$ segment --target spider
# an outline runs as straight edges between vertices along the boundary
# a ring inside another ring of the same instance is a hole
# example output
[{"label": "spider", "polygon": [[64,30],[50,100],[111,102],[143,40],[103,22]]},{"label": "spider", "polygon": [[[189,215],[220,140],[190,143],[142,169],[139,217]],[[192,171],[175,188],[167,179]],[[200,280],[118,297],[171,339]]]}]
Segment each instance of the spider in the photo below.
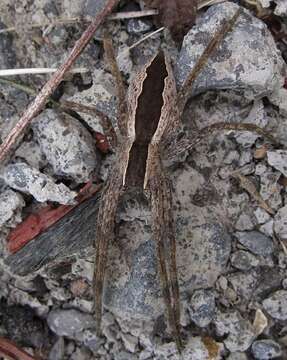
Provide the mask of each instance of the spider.
[{"label": "spider", "polygon": [[[223,129],[248,130],[266,135],[263,130],[252,124],[234,124],[218,123],[202,130],[191,143],[188,139],[181,139],[175,146],[173,142],[174,134],[180,123],[180,117],[188,99],[193,81],[206,63],[209,57],[219,45],[225,34],[231,30],[240,14],[240,8],[229,21],[225,22],[212,39],[188,77],[182,88],[177,91],[172,68],[168,55],[161,50],[148,61],[132,80],[126,98],[124,85],[120,72],[117,66],[111,40],[105,40],[105,51],[111,67],[111,71],[116,80],[118,96],[118,129],[110,128],[112,141],[115,147],[116,158],[107,182],[103,191],[98,213],[96,231],[96,253],[94,277],[94,286],[95,300],[94,309],[98,332],[100,331],[102,312],[102,300],[106,266],[108,259],[108,246],[114,236],[115,218],[117,208],[121,197],[127,188],[134,188],[141,189],[150,202],[152,217],[152,230],[154,239],[157,244],[157,257],[162,293],[166,310],[168,323],[171,329],[178,351],[181,352],[183,345],[180,333],[180,303],[176,261],[176,243],[172,212],[172,194],[170,185],[164,169],[164,160],[173,156],[173,148],[178,153],[194,146],[211,132]],[[164,254],[169,254],[167,260]]]}]

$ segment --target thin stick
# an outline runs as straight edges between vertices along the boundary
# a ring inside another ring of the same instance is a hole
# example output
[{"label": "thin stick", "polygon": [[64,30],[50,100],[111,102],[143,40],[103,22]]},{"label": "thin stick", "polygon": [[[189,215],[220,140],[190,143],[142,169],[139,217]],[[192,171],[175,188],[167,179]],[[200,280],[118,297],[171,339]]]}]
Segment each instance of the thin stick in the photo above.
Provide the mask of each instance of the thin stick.
[{"label": "thin stick", "polygon": [[119,0],[109,0],[103,10],[96,16],[94,20],[85,31],[77,42],[66,60],[54,74],[42,89],[38,95],[30,105],[17,124],[6,138],[0,147],[0,161],[4,162],[7,158],[12,146],[16,144],[17,140],[22,136],[34,117],[41,111],[49,97],[58,86],[62,80],[67,71],[69,71],[75,61],[85,48],[98,28],[104,21],[106,17],[112,10],[114,6],[118,4]]},{"label": "thin stick", "polygon": [[[14,76],[18,75],[35,74],[45,74],[54,73],[58,70],[55,68],[21,68],[19,69],[6,69],[0,70],[0,76],[4,77],[5,76]],[[87,68],[73,68],[75,69],[71,69],[68,73],[72,74],[79,73],[85,73],[89,71]]]}]

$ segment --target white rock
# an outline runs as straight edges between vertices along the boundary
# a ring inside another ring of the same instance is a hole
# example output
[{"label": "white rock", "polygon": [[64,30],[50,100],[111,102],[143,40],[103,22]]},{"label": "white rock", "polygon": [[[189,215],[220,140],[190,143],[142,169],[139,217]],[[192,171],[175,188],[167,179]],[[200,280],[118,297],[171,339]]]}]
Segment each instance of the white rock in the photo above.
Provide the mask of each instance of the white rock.
[{"label": "white rock", "polygon": [[125,347],[129,352],[134,353],[135,353],[138,347],[138,339],[130,334],[122,333],[121,336],[122,339]]},{"label": "white rock", "polygon": [[287,160],[287,150],[276,150],[274,151],[268,151],[267,154],[267,159],[268,163],[276,169],[280,171],[284,176],[287,176],[287,164],[286,166]]},{"label": "white rock", "polygon": [[34,135],[47,159],[52,166],[55,174],[67,177],[72,179],[79,183],[90,180],[97,165],[97,155],[94,144],[94,141],[91,135],[81,123],[72,117],[64,113],[57,112],[50,109],[43,112],[34,119],[32,126]]},{"label": "white rock", "polygon": [[282,320],[287,320],[287,291],[285,290],[278,290],[269,297],[262,302],[264,308],[268,313],[271,316],[275,319]]},{"label": "white rock", "polygon": [[274,219],[274,230],[278,237],[282,240],[287,240],[287,205],[286,205],[280,209],[279,210],[275,216]]},{"label": "white rock", "polygon": [[11,190],[7,190],[0,194],[0,226],[2,226],[12,219],[13,217],[17,216],[17,214],[25,205],[24,199],[23,199],[21,195]]},{"label": "white rock", "polygon": [[236,312],[222,313],[218,311],[217,316],[214,323],[217,331],[220,336],[228,335],[224,342],[225,345],[229,351],[233,352],[240,351],[244,351],[248,349],[255,337],[254,329],[248,320],[243,319],[239,312],[235,311]]},{"label": "white rock", "polygon": [[49,201],[53,201],[57,202],[61,204],[73,204],[76,196],[76,192],[72,191],[66,186],[63,184],[55,184],[52,178],[48,176],[43,174],[37,170],[32,168],[24,163],[17,163],[8,165],[4,169],[3,178],[6,183],[12,188],[32,195],[37,201],[42,202]]}]

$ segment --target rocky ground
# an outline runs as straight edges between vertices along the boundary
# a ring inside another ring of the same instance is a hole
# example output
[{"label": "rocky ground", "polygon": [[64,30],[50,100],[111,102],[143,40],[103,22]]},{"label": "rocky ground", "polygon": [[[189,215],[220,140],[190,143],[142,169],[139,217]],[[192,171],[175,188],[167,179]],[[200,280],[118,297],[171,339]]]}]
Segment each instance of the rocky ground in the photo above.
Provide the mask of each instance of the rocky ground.
[{"label": "rocky ground", "polygon": [[[117,51],[117,60],[128,84],[134,73],[161,47],[168,51],[173,61],[177,85],[181,86],[222,19],[231,17],[239,3],[246,9],[195,82],[191,99],[183,115],[180,133],[191,139],[204,127],[218,122],[255,124],[270,132],[277,141],[276,145],[256,133],[244,131],[224,131],[213,133],[194,149],[175,158],[168,164],[168,173],[173,186],[174,214],[176,221],[177,251],[181,297],[183,335],[186,343],[182,358],[194,360],[287,359],[287,212],[286,197],[287,175],[287,105],[285,84],[287,51],[287,1],[228,1],[201,8],[195,25],[186,36],[181,49],[176,48],[167,29],[148,39],[129,51],[129,47],[157,28],[153,18],[108,21],[99,31],[75,65],[87,68],[89,72],[79,75],[69,76],[54,95],[54,100],[67,100],[95,106],[116,121],[115,87],[103,54],[102,39],[104,30],[111,34]],[[102,132],[99,117],[81,113],[62,113],[50,105],[35,120],[9,163],[0,169],[0,253],[0,335],[14,341],[32,355],[51,360],[69,359],[74,360],[178,359],[177,350],[166,325],[157,271],[156,251],[150,227],[151,217],[148,203],[141,193],[126,192],[118,209],[115,242],[111,244],[105,293],[105,312],[103,318],[103,336],[97,337],[92,312],[93,301],[92,282],[94,256],[93,241],[98,198],[93,198],[77,207],[50,230],[40,236],[12,255],[7,249],[7,235],[28,215],[49,204],[72,204],[81,185],[92,179],[106,180],[113,154],[103,154],[96,148],[94,132]],[[7,0],[0,0],[0,30],[14,26],[16,31],[0,33],[0,68],[33,67],[58,67],[86,26],[85,22],[98,11],[105,1],[16,0],[12,5]],[[15,86],[0,83],[0,137],[5,138],[33,97]],[[40,89],[48,75],[24,75],[13,79],[16,83]],[[142,1],[123,1],[118,11],[141,10]],[[47,25],[57,18],[73,19],[81,17],[78,23]],[[30,24],[44,24],[32,28]]]}]

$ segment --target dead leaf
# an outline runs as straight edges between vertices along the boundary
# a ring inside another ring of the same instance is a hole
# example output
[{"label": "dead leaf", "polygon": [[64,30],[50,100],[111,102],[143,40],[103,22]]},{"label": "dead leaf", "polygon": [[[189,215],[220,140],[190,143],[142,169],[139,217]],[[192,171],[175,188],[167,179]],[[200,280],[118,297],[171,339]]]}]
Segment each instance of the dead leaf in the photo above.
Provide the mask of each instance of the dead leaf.
[{"label": "dead leaf", "polygon": [[145,0],[146,5],[149,7],[156,8],[159,12],[158,20],[161,25],[169,28],[172,34],[173,39],[178,42],[181,42],[186,34],[194,23],[196,15],[197,5],[198,0],[164,0],[166,1],[158,0]]}]

